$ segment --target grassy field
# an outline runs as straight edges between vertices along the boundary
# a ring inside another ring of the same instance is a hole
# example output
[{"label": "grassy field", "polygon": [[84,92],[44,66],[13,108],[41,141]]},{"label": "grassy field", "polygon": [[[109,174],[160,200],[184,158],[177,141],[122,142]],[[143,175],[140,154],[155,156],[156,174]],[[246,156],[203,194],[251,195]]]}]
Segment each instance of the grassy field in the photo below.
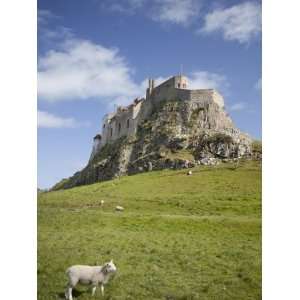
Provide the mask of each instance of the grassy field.
[{"label": "grassy field", "polygon": [[[237,168],[230,164],[224,164],[217,167],[194,167],[192,176],[187,176],[184,170],[176,171],[166,170],[125,177],[119,179],[66,190],[38,194],[38,299],[50,300],[63,298],[66,281],[65,269],[72,264],[90,264],[101,263],[113,258],[118,270],[117,276],[106,286],[104,298],[97,289],[95,299],[163,299],[167,300],[202,299],[236,299],[240,300],[261,299],[261,167],[259,162],[250,161],[242,163]],[[73,295],[79,300],[92,299],[90,292],[86,287],[78,286]],[[114,212],[116,204],[125,207],[125,212]],[[104,207],[99,206],[101,199],[105,201]]]}]

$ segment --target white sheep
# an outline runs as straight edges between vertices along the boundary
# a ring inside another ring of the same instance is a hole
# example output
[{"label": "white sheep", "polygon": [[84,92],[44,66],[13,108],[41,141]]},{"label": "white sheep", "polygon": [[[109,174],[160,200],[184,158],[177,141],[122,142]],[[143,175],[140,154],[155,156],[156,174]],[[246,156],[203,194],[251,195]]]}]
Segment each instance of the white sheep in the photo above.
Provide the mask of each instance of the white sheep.
[{"label": "white sheep", "polygon": [[65,292],[65,297],[69,300],[73,300],[72,295],[72,289],[79,283],[85,285],[92,285],[92,296],[94,296],[96,289],[96,287],[100,284],[102,296],[104,296],[104,286],[109,280],[112,274],[116,273],[117,269],[112,260],[110,262],[106,263],[102,266],[75,265],[67,269],[66,273],[68,277],[68,283],[67,288]]},{"label": "white sheep", "polygon": [[120,206],[117,206],[115,207],[116,211],[124,211],[124,207]]}]

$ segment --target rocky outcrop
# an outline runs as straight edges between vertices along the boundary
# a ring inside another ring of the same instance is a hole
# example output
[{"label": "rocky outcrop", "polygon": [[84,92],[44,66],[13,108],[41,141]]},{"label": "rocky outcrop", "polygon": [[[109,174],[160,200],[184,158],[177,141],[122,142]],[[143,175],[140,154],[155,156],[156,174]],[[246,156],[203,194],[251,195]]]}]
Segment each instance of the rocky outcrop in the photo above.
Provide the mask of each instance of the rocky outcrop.
[{"label": "rocky outcrop", "polygon": [[153,107],[151,113],[139,123],[136,134],[118,139],[112,143],[106,144],[99,152],[94,155],[85,168],[68,179],[63,181],[54,188],[67,188],[107,180],[128,174],[134,174],[153,170],[187,168],[200,164],[207,165],[215,165],[223,161],[242,158],[252,158],[255,152],[258,159],[257,148],[253,149],[253,141],[248,135],[240,132],[234,125],[232,121],[223,108],[213,102],[204,104],[196,101],[175,101],[163,101]]}]

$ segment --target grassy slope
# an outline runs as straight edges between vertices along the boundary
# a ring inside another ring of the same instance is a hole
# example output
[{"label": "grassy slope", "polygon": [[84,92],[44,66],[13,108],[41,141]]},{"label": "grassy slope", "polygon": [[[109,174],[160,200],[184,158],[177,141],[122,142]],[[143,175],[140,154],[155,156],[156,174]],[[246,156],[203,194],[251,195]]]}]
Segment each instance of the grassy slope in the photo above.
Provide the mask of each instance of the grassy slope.
[{"label": "grassy slope", "polygon": [[[186,171],[161,171],[126,177],[120,179],[67,190],[40,194],[38,201],[38,299],[58,299],[63,296],[64,286],[66,282],[65,269],[72,264],[92,264],[113,258],[119,270],[117,276],[107,285],[105,299],[261,299],[261,170],[258,162],[246,162],[236,169],[229,165],[195,168],[192,176],[185,176]],[[85,287],[78,287],[74,294],[79,299],[91,299],[90,294]],[[126,210],[122,213],[114,212],[115,205],[122,205]],[[101,199],[105,200],[104,208],[99,207]],[[98,289],[96,299],[101,297]]]}]

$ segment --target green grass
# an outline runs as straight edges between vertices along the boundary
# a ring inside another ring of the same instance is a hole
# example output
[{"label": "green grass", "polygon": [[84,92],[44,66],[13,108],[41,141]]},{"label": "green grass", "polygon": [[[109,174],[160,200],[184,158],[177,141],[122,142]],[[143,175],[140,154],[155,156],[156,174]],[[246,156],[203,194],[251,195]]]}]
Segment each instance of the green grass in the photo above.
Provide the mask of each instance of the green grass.
[{"label": "green grass", "polygon": [[[207,167],[193,168],[193,176],[186,176],[185,170],[175,171],[166,170],[125,177],[115,180],[71,189],[38,194],[38,299],[60,299],[63,295],[66,280],[65,269],[72,264],[92,264],[113,258],[118,270],[117,276],[106,286],[106,296],[102,298],[98,290],[94,299],[164,299],[168,300],[199,299],[236,299],[240,300],[253,299],[261,299],[261,167],[258,161],[243,162],[238,168],[226,163],[216,167]],[[79,286],[74,294],[78,300],[91,299],[90,292],[87,288]],[[124,206],[125,211],[120,213],[113,211],[116,205]],[[105,200],[104,208],[100,206],[100,200]]]}]

